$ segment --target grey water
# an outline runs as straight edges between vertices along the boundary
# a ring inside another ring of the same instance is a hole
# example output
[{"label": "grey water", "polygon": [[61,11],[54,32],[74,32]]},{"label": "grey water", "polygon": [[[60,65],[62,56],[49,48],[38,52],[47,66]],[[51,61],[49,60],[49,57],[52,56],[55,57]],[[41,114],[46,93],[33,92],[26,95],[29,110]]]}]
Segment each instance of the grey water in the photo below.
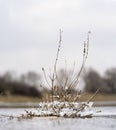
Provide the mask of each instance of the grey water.
[{"label": "grey water", "polygon": [[[67,118],[53,118],[45,117],[47,118],[38,117],[30,119],[24,119],[20,120],[13,118],[15,119],[11,119],[9,118],[4,116],[0,116],[0,130],[38,130],[57,130],[61,129],[62,130],[91,130],[89,129],[98,130],[116,130],[116,106],[107,106],[103,107],[94,107],[93,109],[97,112],[98,112],[95,117],[91,118],[79,119],[81,118],[76,119],[78,118],[73,119]],[[20,114],[24,114],[26,108],[0,108],[0,115],[5,115],[20,116]]]}]

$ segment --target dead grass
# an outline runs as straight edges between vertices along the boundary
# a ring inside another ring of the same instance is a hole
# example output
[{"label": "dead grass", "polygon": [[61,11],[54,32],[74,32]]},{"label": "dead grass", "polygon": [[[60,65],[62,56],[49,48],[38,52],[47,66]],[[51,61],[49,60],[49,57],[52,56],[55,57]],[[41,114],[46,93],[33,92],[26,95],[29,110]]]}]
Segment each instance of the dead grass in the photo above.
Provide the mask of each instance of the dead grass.
[{"label": "dead grass", "polygon": [[42,100],[39,98],[29,97],[25,96],[21,96],[15,95],[16,96],[12,95],[9,95],[5,96],[0,96],[0,102],[20,102],[18,103],[23,102],[38,102]]},{"label": "dead grass", "polygon": [[[31,97],[21,96],[17,96],[10,95],[6,96],[0,96],[0,102],[20,102],[18,103],[23,102],[37,102],[46,101],[46,100],[44,97],[43,99]],[[116,95],[114,94],[98,94],[91,100],[94,101],[116,101]],[[82,93],[80,98],[78,99],[79,103],[80,101],[84,101],[84,102],[88,100],[93,94],[87,93]]]},{"label": "dead grass", "polygon": [[[96,101],[116,101],[116,94],[97,94],[92,100],[93,102]],[[79,101],[87,101],[87,99],[88,99],[94,94],[88,93],[83,93],[80,98]]]}]

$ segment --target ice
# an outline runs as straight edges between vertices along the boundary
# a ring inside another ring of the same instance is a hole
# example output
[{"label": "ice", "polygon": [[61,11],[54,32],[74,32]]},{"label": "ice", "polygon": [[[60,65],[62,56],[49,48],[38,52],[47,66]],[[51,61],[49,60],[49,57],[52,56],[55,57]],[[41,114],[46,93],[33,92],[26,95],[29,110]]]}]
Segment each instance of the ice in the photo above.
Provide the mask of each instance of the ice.
[{"label": "ice", "polygon": [[83,102],[79,103],[75,102],[63,102],[53,101],[55,102],[51,102],[45,103],[47,102],[42,102],[38,104],[38,109],[33,109],[29,111],[27,111],[27,115],[31,114],[29,115],[32,116],[54,116],[71,118],[78,117],[89,117],[87,116],[91,117],[90,116],[92,117],[94,115],[95,111],[94,112],[92,108],[93,102]]},{"label": "ice", "polygon": [[[87,114],[92,112],[93,116],[94,117],[90,118],[69,118],[48,116],[49,117],[35,117],[30,119],[26,119],[18,120],[16,118],[12,119],[10,119],[7,117],[0,117],[0,130],[37,130],[55,130],[76,130],[76,129],[83,130],[116,130],[116,106],[112,107],[113,106],[105,107],[92,107],[89,103],[90,107],[89,109],[89,107],[85,110],[83,112],[81,111],[77,114],[82,113],[80,114]],[[25,108],[1,108],[0,110],[0,114],[7,115],[13,115],[15,116],[25,113]],[[39,110],[35,108],[32,109],[28,108],[27,111],[32,111],[37,114],[40,112],[41,115],[41,109]],[[77,109],[81,103],[77,103],[76,101],[75,105]],[[65,109],[65,108],[62,110],[64,115],[64,111],[67,112],[68,112],[69,109]],[[41,103],[42,106],[47,103]],[[99,113],[95,113],[99,111],[102,111]],[[68,103],[64,103],[67,105],[68,105]],[[100,115],[98,116],[94,116],[95,115]],[[52,104],[51,102],[50,105]],[[57,104],[59,104],[58,102]],[[74,111],[76,111],[75,109]],[[70,110],[69,112],[71,112]],[[81,115],[83,116],[85,115]],[[63,106],[63,103],[62,104]],[[39,104],[38,105],[39,107]]]}]

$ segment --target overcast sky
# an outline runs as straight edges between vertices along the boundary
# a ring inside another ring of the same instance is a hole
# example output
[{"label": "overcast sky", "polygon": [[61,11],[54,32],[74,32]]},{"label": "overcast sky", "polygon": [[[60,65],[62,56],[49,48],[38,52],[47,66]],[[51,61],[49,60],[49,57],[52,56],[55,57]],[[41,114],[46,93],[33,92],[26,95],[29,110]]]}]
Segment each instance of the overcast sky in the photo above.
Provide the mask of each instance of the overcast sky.
[{"label": "overcast sky", "polygon": [[61,67],[65,66],[65,60],[69,68],[75,61],[77,68],[80,66],[82,59],[83,43],[86,39],[86,35],[88,31],[91,31],[90,41],[89,54],[86,65],[86,67],[92,67],[100,72],[104,72],[105,70],[116,66],[116,4],[116,0],[0,0],[0,73],[6,72],[8,70],[13,70],[19,73],[23,73],[29,71],[34,71],[41,72],[41,68],[44,67],[47,69],[53,66],[57,48],[59,39],[59,31],[60,27],[63,31],[62,38],[62,46],[60,51],[59,62],[58,66]]}]

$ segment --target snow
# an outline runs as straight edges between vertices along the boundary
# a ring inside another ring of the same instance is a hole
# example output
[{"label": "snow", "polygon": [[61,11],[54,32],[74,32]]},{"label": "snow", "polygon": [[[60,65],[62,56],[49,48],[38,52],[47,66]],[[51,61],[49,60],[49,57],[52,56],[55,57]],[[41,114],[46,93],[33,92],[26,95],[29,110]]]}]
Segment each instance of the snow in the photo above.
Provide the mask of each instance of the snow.
[{"label": "snow", "polygon": [[47,102],[42,102],[38,104],[38,108],[37,109],[33,109],[29,111],[26,111],[26,115],[24,116],[40,116],[38,117],[45,116],[52,116],[72,118],[79,117],[81,118],[86,117],[92,117],[95,113],[92,108],[93,102],[88,102],[90,103],[84,102],[79,103],[75,102],[63,102],[53,101],[55,102],[51,102],[45,103]]},{"label": "snow", "polygon": [[[10,130],[8,129],[15,130],[38,130],[36,129],[43,130],[61,130],[59,129],[66,130],[77,130],[75,129],[84,130],[92,130],[90,129],[97,130],[116,130],[116,106],[112,107],[113,106],[105,107],[90,107],[90,109],[88,108],[82,113],[85,113],[85,115],[87,111],[90,115],[90,112],[94,113],[92,118],[69,118],[59,117],[59,118],[55,116],[55,117],[35,117],[31,119],[27,119],[17,120],[16,118],[12,119],[12,120],[6,117],[0,117],[0,130]],[[21,113],[25,114],[24,108],[1,108],[0,110],[0,114],[7,115],[19,116]],[[37,110],[39,109],[39,106],[36,110],[36,108],[31,109],[29,108],[25,110],[30,111],[34,111],[37,115],[39,111],[41,115],[41,111]],[[75,103],[77,107],[78,106],[82,103]],[[97,111],[102,111],[99,113],[97,113]],[[67,109],[63,110],[66,111],[67,111]],[[43,104],[42,102],[41,105]],[[103,114],[103,118],[102,116]],[[108,116],[105,116],[106,115]],[[115,116],[112,116],[113,115]]]}]

